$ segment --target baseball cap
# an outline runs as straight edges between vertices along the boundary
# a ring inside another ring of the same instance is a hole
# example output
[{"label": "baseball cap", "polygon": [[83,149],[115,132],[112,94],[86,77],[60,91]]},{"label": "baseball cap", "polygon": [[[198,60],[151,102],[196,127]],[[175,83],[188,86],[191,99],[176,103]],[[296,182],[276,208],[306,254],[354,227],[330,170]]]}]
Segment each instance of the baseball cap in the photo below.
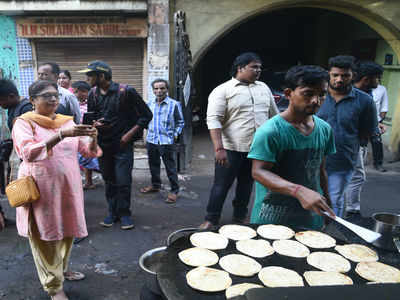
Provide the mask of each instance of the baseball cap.
[{"label": "baseball cap", "polygon": [[96,60],[96,61],[89,62],[86,69],[80,70],[79,69],[78,73],[99,72],[108,73],[108,74],[112,75],[112,71],[108,64],[104,63],[106,62]]}]

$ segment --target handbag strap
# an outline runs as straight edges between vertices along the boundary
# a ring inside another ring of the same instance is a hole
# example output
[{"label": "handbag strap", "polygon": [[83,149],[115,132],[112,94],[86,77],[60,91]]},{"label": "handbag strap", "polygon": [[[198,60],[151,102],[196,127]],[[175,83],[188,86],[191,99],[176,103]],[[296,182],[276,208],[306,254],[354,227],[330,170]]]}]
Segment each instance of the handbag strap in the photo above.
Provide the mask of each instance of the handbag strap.
[{"label": "handbag strap", "polygon": [[[15,166],[16,164],[12,162],[10,168],[9,182],[11,182],[11,180],[13,177],[13,171],[15,171]],[[21,119],[28,122],[31,127],[33,135],[35,135],[35,129],[30,120],[25,120],[21,118],[17,118],[20,119]],[[15,153],[15,148],[13,150]]]}]

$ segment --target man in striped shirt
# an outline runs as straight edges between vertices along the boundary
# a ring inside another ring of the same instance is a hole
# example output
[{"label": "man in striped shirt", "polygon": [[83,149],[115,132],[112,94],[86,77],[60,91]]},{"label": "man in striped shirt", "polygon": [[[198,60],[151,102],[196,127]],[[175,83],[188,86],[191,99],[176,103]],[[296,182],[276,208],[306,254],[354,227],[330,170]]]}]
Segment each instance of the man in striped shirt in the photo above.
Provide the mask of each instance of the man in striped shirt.
[{"label": "man in striped shirt", "polygon": [[166,203],[175,203],[179,189],[177,172],[176,153],[174,145],[184,126],[184,121],[181,106],[179,102],[168,97],[168,89],[169,85],[167,80],[162,79],[157,79],[152,82],[152,87],[156,98],[148,102],[148,105],[153,114],[153,118],[148,127],[148,131],[146,141],[146,145],[148,153],[148,159],[152,180],[152,184],[139,190],[143,193],[147,193],[158,192],[161,187],[160,168],[161,162],[160,157],[162,158],[166,169],[167,175],[171,185],[171,191],[166,199]]}]

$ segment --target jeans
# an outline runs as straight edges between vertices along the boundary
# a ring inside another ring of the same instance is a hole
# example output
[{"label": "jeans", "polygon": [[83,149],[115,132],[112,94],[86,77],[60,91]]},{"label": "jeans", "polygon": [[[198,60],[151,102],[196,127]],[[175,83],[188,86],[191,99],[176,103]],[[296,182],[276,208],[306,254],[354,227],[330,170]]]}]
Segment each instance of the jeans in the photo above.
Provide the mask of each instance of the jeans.
[{"label": "jeans", "polygon": [[237,184],[235,193],[235,197],[232,202],[234,210],[233,217],[237,220],[242,220],[246,218],[248,211],[248,205],[252,191],[253,181],[251,174],[251,160],[247,158],[248,152],[241,152],[226,150],[229,163],[228,167],[215,163],[215,169],[214,182],[211,191],[209,201],[207,207],[207,216],[204,218],[214,224],[218,224],[222,210],[223,205],[226,198],[227,194],[235,179],[237,180]]},{"label": "jeans", "polygon": [[375,167],[380,166],[383,164],[383,146],[381,134],[379,129],[378,126],[374,134],[370,139],[371,145],[372,147],[373,163]]},{"label": "jeans", "polygon": [[156,188],[160,188],[161,186],[160,168],[161,164],[160,156],[163,161],[166,168],[167,175],[170,182],[171,188],[172,193],[178,194],[179,190],[177,171],[176,152],[175,145],[158,145],[150,143],[147,143],[146,146],[148,153],[148,161],[150,169],[151,174],[152,186]]},{"label": "jeans", "polygon": [[328,178],[328,189],[330,197],[332,203],[332,207],[336,215],[340,217],[344,217],[344,210],[345,206],[344,195],[346,189],[351,180],[354,170],[334,171],[327,170]]},{"label": "jeans", "polygon": [[131,201],[132,171],[133,167],[133,144],[124,147],[123,149],[111,150],[103,149],[103,157],[99,157],[99,164],[102,175],[105,182],[105,193],[109,208],[109,215],[115,218],[118,218],[131,215],[130,207]]},{"label": "jeans", "polygon": [[360,205],[361,193],[362,187],[366,179],[366,176],[364,166],[364,161],[366,157],[367,153],[367,147],[360,147],[360,149],[355,168],[352,178],[345,192],[345,211],[360,212]]}]

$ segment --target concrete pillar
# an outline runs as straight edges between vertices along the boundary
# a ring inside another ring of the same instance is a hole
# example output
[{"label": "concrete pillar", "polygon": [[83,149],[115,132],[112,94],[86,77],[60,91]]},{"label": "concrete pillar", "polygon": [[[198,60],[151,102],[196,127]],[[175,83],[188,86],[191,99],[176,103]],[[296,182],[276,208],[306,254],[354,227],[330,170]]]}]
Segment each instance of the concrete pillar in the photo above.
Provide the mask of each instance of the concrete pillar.
[{"label": "concrete pillar", "polygon": [[148,0],[148,15],[149,29],[147,43],[147,98],[145,102],[154,97],[151,86],[152,81],[157,78],[161,78],[169,80],[169,62],[170,64],[169,56],[170,40],[169,21],[169,0]]}]

